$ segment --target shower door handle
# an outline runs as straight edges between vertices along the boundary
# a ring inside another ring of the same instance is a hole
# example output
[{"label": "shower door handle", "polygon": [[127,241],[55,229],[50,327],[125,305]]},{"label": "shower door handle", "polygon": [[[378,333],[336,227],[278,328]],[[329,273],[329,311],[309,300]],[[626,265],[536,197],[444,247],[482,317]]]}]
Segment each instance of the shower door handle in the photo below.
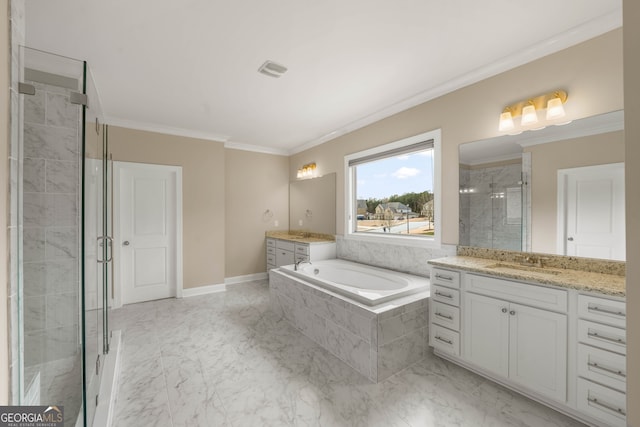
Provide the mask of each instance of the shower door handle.
[{"label": "shower door handle", "polygon": [[107,250],[108,256],[106,260],[103,262],[107,263],[111,262],[113,259],[113,241],[112,237],[108,236],[104,236],[105,239],[107,243]]},{"label": "shower door handle", "polygon": [[[113,239],[108,236],[98,236],[97,239],[97,254],[96,258],[98,263],[107,263],[111,262],[113,258],[112,255],[112,245]],[[107,251],[107,255],[108,253],[107,259],[99,259],[99,255],[104,245],[106,239]]]},{"label": "shower door handle", "polygon": [[98,236],[96,240],[96,261],[99,263],[105,263],[105,260],[100,258],[102,247],[103,249],[104,241],[104,236]]}]

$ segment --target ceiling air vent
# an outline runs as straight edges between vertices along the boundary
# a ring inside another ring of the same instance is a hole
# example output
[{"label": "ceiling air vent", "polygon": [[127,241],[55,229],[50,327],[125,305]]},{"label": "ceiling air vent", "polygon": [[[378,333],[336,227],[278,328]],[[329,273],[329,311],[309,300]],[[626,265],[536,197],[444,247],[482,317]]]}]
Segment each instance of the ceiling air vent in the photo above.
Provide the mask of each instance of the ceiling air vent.
[{"label": "ceiling air vent", "polygon": [[267,60],[262,64],[258,70],[261,73],[271,77],[278,78],[282,75],[287,71],[286,67],[269,60]]}]

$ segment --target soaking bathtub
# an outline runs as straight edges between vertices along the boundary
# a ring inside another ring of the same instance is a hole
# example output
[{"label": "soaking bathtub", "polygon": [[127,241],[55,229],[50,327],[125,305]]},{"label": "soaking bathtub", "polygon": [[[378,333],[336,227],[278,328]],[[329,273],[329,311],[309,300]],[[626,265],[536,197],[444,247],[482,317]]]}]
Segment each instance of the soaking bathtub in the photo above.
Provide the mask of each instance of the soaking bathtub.
[{"label": "soaking bathtub", "polygon": [[423,277],[402,273],[344,260],[336,259],[315,261],[311,264],[307,263],[301,264],[296,271],[293,265],[280,267],[285,273],[296,277],[369,306],[377,305],[412,294],[429,290],[430,280]]},{"label": "soaking bathtub", "polygon": [[429,279],[352,262],[334,259],[301,264],[296,272],[293,265],[269,270],[269,288],[271,309],[274,313],[283,317],[298,330],[373,382],[378,382],[424,358],[428,351],[428,321]]}]

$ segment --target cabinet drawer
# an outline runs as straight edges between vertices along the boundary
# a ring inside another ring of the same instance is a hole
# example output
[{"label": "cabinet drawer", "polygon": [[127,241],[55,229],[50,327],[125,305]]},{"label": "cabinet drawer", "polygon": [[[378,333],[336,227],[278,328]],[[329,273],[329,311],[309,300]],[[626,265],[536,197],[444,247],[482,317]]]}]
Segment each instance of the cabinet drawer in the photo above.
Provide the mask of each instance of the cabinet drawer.
[{"label": "cabinet drawer", "polygon": [[282,249],[293,252],[295,249],[295,243],[293,242],[285,241],[281,240],[277,240],[276,245],[277,249]]},{"label": "cabinet drawer", "polygon": [[608,351],[588,346],[583,344],[578,344],[578,374],[583,377],[622,391],[626,390],[626,357],[622,355]]},{"label": "cabinet drawer", "polygon": [[587,295],[578,295],[578,314],[581,318],[595,321],[617,326],[622,328],[626,328],[626,306],[625,302],[596,297]]},{"label": "cabinet drawer", "polygon": [[266,251],[268,255],[270,254],[275,255],[276,252],[276,248],[273,246],[267,246]]},{"label": "cabinet drawer", "polygon": [[577,389],[577,406],[578,410],[611,426],[622,427],[626,426],[626,397],[625,393],[619,392],[582,378],[578,378]]},{"label": "cabinet drawer", "polygon": [[276,241],[273,239],[266,239],[266,246],[269,247],[275,247],[276,245]]},{"label": "cabinet drawer", "polygon": [[460,324],[460,309],[456,307],[436,301],[432,300],[431,305],[429,310],[431,323],[439,325],[459,332]]},{"label": "cabinet drawer", "polygon": [[309,254],[309,245],[297,244],[295,244],[295,250],[296,254],[298,254],[308,256]]},{"label": "cabinet drawer", "polygon": [[431,325],[430,330],[430,340],[429,344],[433,346],[436,349],[459,357],[460,352],[459,333],[437,325]]},{"label": "cabinet drawer", "polygon": [[268,265],[271,264],[275,266],[276,264],[276,258],[275,253],[273,254],[267,254],[266,261],[266,262]]},{"label": "cabinet drawer", "polygon": [[436,268],[432,268],[430,280],[431,284],[447,286],[447,287],[458,288],[460,287],[460,273],[458,272]]},{"label": "cabinet drawer", "polygon": [[589,321],[582,319],[578,319],[578,341],[587,344],[600,348],[612,351],[626,355],[626,330]]},{"label": "cabinet drawer", "polygon": [[460,294],[458,290],[448,288],[435,285],[431,285],[431,299],[435,301],[443,302],[455,306],[459,306],[459,302]]},{"label": "cabinet drawer", "polygon": [[498,298],[525,305],[556,311],[566,312],[567,308],[567,291],[540,286],[521,283],[500,279],[472,274],[467,274],[465,277],[465,286],[467,291]]}]

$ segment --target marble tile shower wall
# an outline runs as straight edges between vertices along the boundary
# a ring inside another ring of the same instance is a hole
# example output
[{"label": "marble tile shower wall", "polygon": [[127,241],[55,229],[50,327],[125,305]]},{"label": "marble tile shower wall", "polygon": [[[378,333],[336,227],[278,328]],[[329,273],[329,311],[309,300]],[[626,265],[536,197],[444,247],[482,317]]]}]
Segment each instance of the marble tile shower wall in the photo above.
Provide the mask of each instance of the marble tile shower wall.
[{"label": "marble tile shower wall", "polygon": [[[473,187],[474,192],[461,194],[460,211],[460,241],[462,245],[495,248],[510,250],[522,250],[522,220],[520,215],[514,215],[515,210],[509,210],[509,206],[514,207],[521,206],[522,201],[513,199],[514,197],[521,198],[520,187],[518,183],[521,179],[522,167],[521,163],[508,165],[469,170],[461,169],[460,178],[461,185]],[[513,189],[515,193],[508,191]]]},{"label": "marble tile shower wall", "polygon": [[341,236],[337,236],[336,241],[338,258],[389,269],[404,272],[421,276],[428,277],[430,273],[430,269],[427,263],[428,260],[447,256],[454,256],[456,253],[456,245],[442,245],[441,249],[422,248],[385,243],[363,241],[351,239],[346,239]]},{"label": "marble tile shower wall", "polygon": [[17,404],[21,398],[20,380],[23,376],[20,361],[22,357],[23,347],[21,343],[22,337],[20,331],[18,290],[20,285],[19,280],[22,275],[19,259],[21,258],[21,247],[18,243],[18,238],[22,225],[19,221],[19,207],[18,174],[20,154],[19,134],[21,127],[21,117],[19,103],[18,83],[20,62],[19,55],[19,46],[24,45],[26,29],[25,18],[25,0],[10,0],[10,45],[11,53],[10,76],[10,105],[10,149],[8,162],[10,174],[9,201],[9,221],[7,233],[9,237],[9,258],[8,263],[9,275],[8,306],[10,310],[9,320],[11,341],[9,356],[11,378],[10,387],[10,397],[12,403]]},{"label": "marble tile shower wall", "polygon": [[78,348],[79,322],[78,316],[79,272],[79,166],[78,161],[80,153],[79,122],[79,107],[69,103],[69,90],[36,82],[28,82],[36,87],[36,95],[24,97],[23,174],[23,266],[24,274],[23,287],[25,366],[27,367],[73,356]]}]

